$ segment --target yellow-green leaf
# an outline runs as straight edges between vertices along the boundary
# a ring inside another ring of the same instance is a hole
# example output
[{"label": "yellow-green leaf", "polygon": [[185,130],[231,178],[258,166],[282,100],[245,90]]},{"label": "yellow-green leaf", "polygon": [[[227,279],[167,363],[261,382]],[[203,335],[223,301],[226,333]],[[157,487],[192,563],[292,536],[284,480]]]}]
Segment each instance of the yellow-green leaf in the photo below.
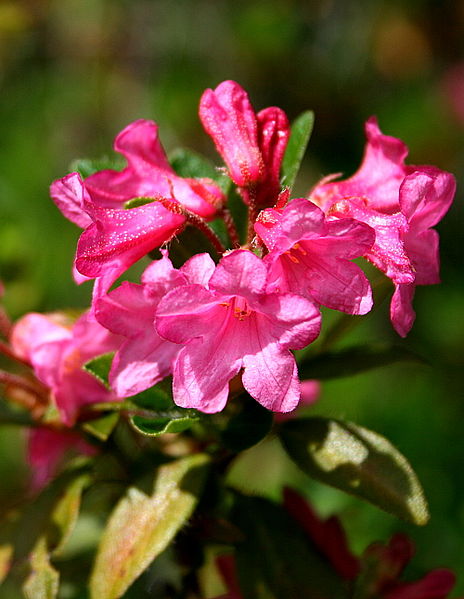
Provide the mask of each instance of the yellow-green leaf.
[{"label": "yellow-green leaf", "polygon": [[53,549],[53,555],[57,555],[61,553],[73,531],[78,518],[83,490],[89,485],[91,479],[88,474],[83,474],[72,481],[66,489],[53,510],[51,517],[51,525],[59,532],[59,537],[56,545]]},{"label": "yellow-green leaf", "polygon": [[205,480],[209,458],[203,454],[195,454],[164,465],[158,469],[152,493],[147,494],[135,486],[129,488],[112,513],[102,537],[90,582],[91,599],[118,599],[155,558],[167,547],[182,526],[192,514]]},{"label": "yellow-green leaf", "polygon": [[50,563],[46,540],[45,537],[40,537],[37,543],[34,547],[30,555],[30,563],[31,571],[23,586],[24,593],[27,599],[55,599],[57,595],[59,586],[59,574]]}]

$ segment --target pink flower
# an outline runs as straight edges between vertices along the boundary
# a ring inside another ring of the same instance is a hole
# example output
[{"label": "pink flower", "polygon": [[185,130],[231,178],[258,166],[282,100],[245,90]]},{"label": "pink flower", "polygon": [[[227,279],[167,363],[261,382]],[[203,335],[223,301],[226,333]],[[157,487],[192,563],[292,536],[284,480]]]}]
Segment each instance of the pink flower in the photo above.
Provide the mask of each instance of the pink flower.
[{"label": "pink flower", "polygon": [[400,189],[400,203],[401,209],[408,222],[408,228],[403,234],[403,243],[415,271],[415,279],[413,284],[407,284],[395,283],[395,290],[391,304],[391,320],[397,332],[402,336],[406,336],[412,326],[415,316],[412,306],[412,301],[416,285],[424,285],[440,283],[439,268],[439,235],[432,227],[441,220],[449,208],[453,199],[455,191],[455,181],[451,175],[432,167],[423,167],[421,171],[417,171],[406,177]]},{"label": "pink flower", "polygon": [[[171,239],[182,227],[186,220],[184,214],[170,212],[159,200],[168,200],[204,218],[212,218],[225,199],[219,187],[211,179],[191,179],[179,177],[170,166],[158,138],[158,127],[153,121],[138,120],[127,127],[116,137],[114,149],[125,156],[129,164],[123,171],[105,170],[95,173],[83,182],[76,172],[51,184],[51,196],[64,215],[71,221],[86,229],[79,240],[76,257],[76,267],[78,272],[90,278],[105,277],[100,283],[101,291],[106,291],[114,280],[135,262],[150,251]],[[139,197],[153,199],[151,203],[130,209],[123,208],[126,201]]]},{"label": "pink flower", "polygon": [[180,270],[174,269],[167,255],[167,251],[163,251],[163,258],[152,263],[142,274],[142,285],[125,282],[119,287],[97,301],[95,314],[98,321],[109,330],[126,338],[116,355],[111,368],[109,379],[119,398],[134,395],[154,385],[172,372],[172,362],[180,350],[180,345],[159,337],[154,324],[155,316],[159,302],[169,291],[181,285],[192,283],[200,284],[205,276],[211,275],[215,265],[208,254],[193,256]]},{"label": "pink flower", "polygon": [[114,150],[126,158],[128,165],[123,171],[107,170],[100,171],[88,177],[85,181],[85,185],[95,203],[110,208],[120,207],[128,200],[139,197],[156,198],[160,197],[173,198],[189,210],[205,218],[212,218],[224,199],[222,191],[212,180],[206,178],[200,179],[183,178],[176,175],[169,163],[159,140],[157,123],[142,119],[132,123],[119,133],[114,142]]},{"label": "pink flower", "polygon": [[372,308],[371,287],[361,268],[349,261],[368,252],[374,242],[375,233],[369,226],[351,219],[330,220],[326,218],[322,210],[306,199],[297,199],[291,201],[283,210],[267,209],[261,213],[255,225],[255,230],[265,243],[270,252],[263,260],[269,265],[269,285],[271,289],[277,288],[283,291],[288,291],[309,297],[326,306],[352,314],[365,314]]},{"label": "pink flower", "polygon": [[63,424],[70,427],[75,423],[81,409],[84,405],[116,398],[101,383],[82,369],[82,365],[94,357],[115,350],[121,341],[85,314],[70,328],[52,316],[31,313],[19,320],[13,328],[11,339],[12,348],[18,356],[30,363],[38,380],[50,389],[51,397],[59,411]]},{"label": "pink flower", "polygon": [[404,568],[414,555],[414,546],[408,537],[403,534],[395,534],[387,544],[374,543],[367,548],[362,559],[368,564],[372,574],[372,593],[384,599],[446,599],[454,586],[455,582],[455,575],[448,569],[437,569],[430,572],[421,579],[415,582],[405,583],[398,581]]},{"label": "pink flower", "polygon": [[29,431],[27,451],[28,461],[32,469],[32,486],[34,490],[39,490],[45,486],[56,474],[64,459],[70,453],[75,452],[90,456],[95,454],[96,449],[88,443],[76,432],[69,430],[56,430],[44,427],[39,427]]},{"label": "pink flower", "polygon": [[257,401],[270,410],[286,412],[295,408],[300,398],[300,389],[295,361],[289,349],[302,349],[318,336],[320,328],[320,313],[310,300],[290,293],[266,293],[267,269],[263,261],[247,250],[236,250],[223,257],[208,282],[208,287],[196,284],[178,287],[163,298],[158,306],[156,326],[161,336],[175,343],[183,344],[174,364],[173,379],[173,399],[179,406],[195,408],[210,413],[222,410],[227,400],[229,381],[243,369],[242,381],[245,388]]},{"label": "pink flower", "polygon": [[[201,98],[199,110],[199,116],[207,133],[212,137],[219,152],[227,165],[231,179],[241,188],[254,188],[256,206],[269,206],[274,204],[280,189],[279,174],[290,131],[288,119],[282,109],[271,107],[263,110],[256,115],[244,89],[234,81],[224,81],[213,90],[207,89]],[[245,193],[244,200],[248,201]]]},{"label": "pink flower", "polygon": [[77,271],[81,276],[75,277],[79,283],[87,277],[98,279],[96,297],[102,295],[121,274],[150,251],[171,239],[183,226],[186,220],[184,216],[172,213],[160,203],[156,202],[130,209],[102,207],[91,198],[85,184],[76,172],[54,182],[51,187],[51,195],[65,216],[77,224],[86,227],[78,242],[75,263]]},{"label": "pink flower", "polygon": [[451,174],[429,166],[408,166],[404,164],[408,148],[398,139],[382,134],[374,117],[366,122],[367,144],[363,161],[358,171],[348,180],[337,182],[321,182],[311,193],[311,197],[324,211],[332,216],[341,218],[352,217],[371,226],[376,232],[375,245],[364,255],[389,277],[394,282],[396,290],[392,300],[391,316],[394,327],[400,335],[405,336],[413,325],[414,315],[411,304],[415,285],[438,282],[438,234],[429,229],[440,220],[449,208],[455,192],[455,181]]}]

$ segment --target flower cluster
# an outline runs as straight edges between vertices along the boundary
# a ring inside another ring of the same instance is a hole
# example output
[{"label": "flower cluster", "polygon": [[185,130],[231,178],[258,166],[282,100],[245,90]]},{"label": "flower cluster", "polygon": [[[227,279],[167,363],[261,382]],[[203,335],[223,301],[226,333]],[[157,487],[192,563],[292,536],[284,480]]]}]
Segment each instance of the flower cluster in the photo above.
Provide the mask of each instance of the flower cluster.
[{"label": "flower cluster", "polygon": [[[287,413],[297,407],[301,394],[296,363],[291,351],[304,348],[318,337],[321,325],[320,305],[354,315],[364,315],[372,309],[372,291],[367,277],[353,259],[365,257],[390,278],[395,287],[391,305],[391,322],[401,336],[408,334],[414,319],[412,304],[415,286],[438,282],[438,235],[432,228],[448,210],[456,187],[452,175],[430,166],[405,166],[406,148],[401,141],[382,134],[373,118],[366,125],[368,141],[363,162],[357,173],[343,182],[327,176],[306,198],[290,199],[291,190],[281,186],[281,168],[290,135],[290,124],[283,110],[272,106],[256,114],[245,91],[234,81],[224,81],[215,90],[207,89],[200,100],[199,117],[226,165],[226,171],[248,211],[247,238],[241,239],[228,208],[228,199],[221,186],[210,178],[183,178],[173,170],[160,143],[156,123],[140,120],[130,125],[116,137],[114,149],[125,157],[128,165],[121,171],[101,170],[83,180],[77,172],[52,183],[51,196],[66,217],[85,229],[79,240],[75,260],[75,280],[96,279],[91,314],[102,326],[125,339],[115,355],[109,379],[118,397],[128,397],[150,387],[172,373],[174,403],[210,413],[222,410],[229,396],[229,382],[240,374],[243,388],[267,409]],[[195,254],[179,270],[173,266],[167,250],[145,270],[140,284],[126,282],[109,292],[112,283],[136,261],[164,245],[193,225],[205,233],[220,255],[217,264],[209,254]],[[229,234],[229,247],[218,238],[210,224],[222,219]]]}]

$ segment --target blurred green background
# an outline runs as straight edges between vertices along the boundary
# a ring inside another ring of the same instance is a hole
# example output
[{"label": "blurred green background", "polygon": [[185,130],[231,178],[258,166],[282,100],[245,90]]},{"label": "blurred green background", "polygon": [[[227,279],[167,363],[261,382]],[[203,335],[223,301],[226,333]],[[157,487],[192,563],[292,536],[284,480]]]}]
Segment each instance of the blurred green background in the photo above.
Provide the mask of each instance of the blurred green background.
[{"label": "blurred green background", "polygon": [[[377,510],[299,476],[273,442],[258,446],[235,468],[234,479],[246,488],[276,497],[283,480],[301,485],[324,515],[338,511],[348,529],[351,542],[358,551],[375,538],[387,538],[394,530],[407,530],[417,542],[417,558],[409,573],[412,577],[436,566],[451,566],[460,576],[456,593],[464,594],[464,399],[462,389],[464,337],[462,254],[464,151],[464,1],[428,0],[387,1],[197,0],[30,0],[0,2],[0,276],[7,288],[5,303],[15,318],[27,311],[86,305],[91,292],[88,284],[76,288],[71,278],[71,265],[79,230],[63,218],[48,197],[49,182],[66,174],[72,159],[110,154],[115,133],[136,118],[153,118],[159,123],[164,147],[169,151],[181,144],[205,153],[218,162],[212,143],[203,132],[196,113],[201,91],[231,77],[248,90],[255,108],[280,105],[292,119],[309,107],[316,112],[316,125],[298,182],[298,193],[305,194],[322,176],[335,172],[352,173],[359,163],[364,143],[363,122],[375,113],[384,132],[402,138],[410,148],[410,162],[433,164],[457,174],[458,190],[454,207],[440,225],[443,285],[419,288],[416,298],[417,322],[406,343],[426,357],[432,366],[399,365],[324,384],[322,398],[312,411],[350,419],[386,435],[405,453],[418,473],[429,498],[432,520],[424,529],[414,529]],[[21,485],[17,433],[4,428],[0,432],[0,475],[4,482],[0,491],[0,505],[11,505],[15,489]],[[351,334],[349,341],[396,341],[388,321],[387,306],[382,306]],[[254,468],[260,463],[260,477]]]}]

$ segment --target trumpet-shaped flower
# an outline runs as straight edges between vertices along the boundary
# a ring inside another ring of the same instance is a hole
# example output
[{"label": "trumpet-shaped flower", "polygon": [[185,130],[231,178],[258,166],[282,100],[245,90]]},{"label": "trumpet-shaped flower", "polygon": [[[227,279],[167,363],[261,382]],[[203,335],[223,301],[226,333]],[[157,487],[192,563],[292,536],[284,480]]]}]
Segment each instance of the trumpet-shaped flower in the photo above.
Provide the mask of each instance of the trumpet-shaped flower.
[{"label": "trumpet-shaped flower", "polygon": [[267,293],[267,269],[263,261],[247,250],[236,250],[223,257],[210,278],[207,287],[196,284],[178,287],[166,295],[158,305],[156,325],[159,334],[170,341],[183,345],[174,363],[173,378],[174,401],[182,407],[192,407],[208,413],[220,411],[227,401],[230,380],[243,369],[242,380],[244,388],[262,405],[273,411],[286,412],[295,408],[300,398],[300,388],[295,360],[289,349],[302,349],[318,336],[320,328],[320,313],[311,300],[289,293]]},{"label": "trumpet-shaped flower", "polygon": [[65,326],[62,320],[41,314],[31,313],[20,319],[13,328],[11,338],[12,347],[16,354],[30,364],[38,380],[50,389],[51,400],[55,403],[64,426],[73,426],[82,407],[92,403],[114,399],[109,390],[91,375],[82,369],[83,364],[96,356],[117,349],[121,340],[84,314],[72,327]]},{"label": "trumpet-shaped flower", "polygon": [[[116,137],[114,149],[126,157],[128,165],[123,171],[105,170],[93,174],[83,182],[78,174],[74,173],[54,182],[51,186],[51,196],[64,215],[71,221],[85,229],[79,240],[75,263],[78,273],[90,278],[99,278],[97,297],[105,292],[114,280],[139,259],[153,249],[170,240],[184,225],[186,218],[182,213],[182,207],[204,218],[213,218],[224,199],[223,193],[211,179],[191,179],[179,177],[170,166],[158,138],[158,129],[156,124],[150,121],[138,120],[127,127]],[[151,203],[127,209],[124,204],[129,200],[142,197]],[[162,201],[167,199],[175,205],[179,204],[179,210],[175,214],[164,206]],[[83,278],[77,275],[80,283]]]},{"label": "trumpet-shaped flower", "polygon": [[349,179],[342,181],[323,181],[312,190],[311,197],[324,211],[332,216],[341,218],[352,217],[371,226],[376,232],[375,243],[365,256],[389,277],[396,286],[391,306],[392,323],[399,334],[405,336],[409,331],[414,320],[414,313],[411,304],[416,284],[432,284],[438,281],[438,234],[430,228],[440,220],[449,208],[455,192],[455,182],[452,175],[434,167],[405,165],[404,161],[408,151],[404,143],[398,139],[382,134],[374,117],[366,122],[367,144],[363,161],[358,171]]},{"label": "trumpet-shaped flower", "polygon": [[129,209],[103,207],[93,200],[79,174],[73,173],[55,182],[51,185],[51,195],[65,216],[80,226],[86,227],[78,242],[75,262],[77,283],[88,278],[98,278],[96,297],[103,294],[119,276],[138,260],[155,248],[168,241],[183,227],[186,219],[182,214],[175,214],[166,208],[158,201]]},{"label": "trumpet-shaped flower", "polygon": [[297,199],[291,201],[283,210],[269,209],[263,211],[255,225],[255,229],[270,251],[263,260],[269,265],[269,288],[292,292],[309,297],[326,306],[352,314],[365,314],[372,308],[371,288],[368,281],[361,269],[349,260],[363,255],[368,252],[375,240],[375,233],[370,227],[363,223],[350,219],[331,220],[326,218],[322,210],[306,199]]},{"label": "trumpet-shaped flower", "polygon": [[201,98],[199,110],[200,118],[206,131],[212,138],[220,154],[226,163],[231,179],[240,187],[249,189],[243,196],[245,201],[249,201],[248,193],[253,193],[256,205],[262,207],[274,205],[280,189],[279,176],[281,164],[287,144],[290,130],[288,120],[285,114],[280,108],[270,107],[263,110],[256,115],[244,89],[234,81],[224,81],[213,90],[207,89]]},{"label": "trumpet-shaped flower", "polygon": [[192,179],[178,176],[171,167],[159,140],[157,123],[142,119],[132,123],[119,133],[114,142],[114,150],[126,158],[128,166],[120,172],[109,169],[97,172],[85,179],[85,185],[95,203],[100,206],[112,208],[119,207],[132,198],[156,198],[160,197],[173,198],[189,210],[205,218],[212,218],[224,200],[223,191],[209,178]]}]

